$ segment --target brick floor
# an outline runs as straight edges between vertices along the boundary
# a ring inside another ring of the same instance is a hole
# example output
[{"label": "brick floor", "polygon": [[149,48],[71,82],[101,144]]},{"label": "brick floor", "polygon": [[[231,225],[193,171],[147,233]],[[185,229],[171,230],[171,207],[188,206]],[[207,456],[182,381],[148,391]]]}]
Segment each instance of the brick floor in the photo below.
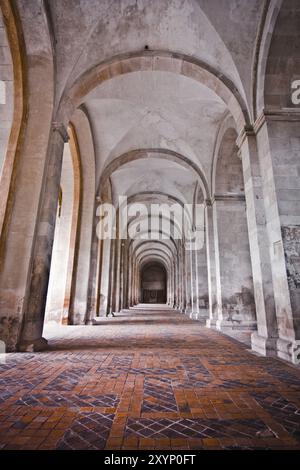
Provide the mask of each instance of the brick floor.
[{"label": "brick floor", "polygon": [[49,340],[50,351],[33,354],[9,354],[5,365],[0,363],[0,449],[300,449],[300,369],[275,359],[260,357],[250,352],[243,336],[243,343],[216,331],[207,329],[198,323],[166,307],[155,310],[144,306],[123,312],[114,318],[104,318],[94,326],[46,326],[44,334]]}]

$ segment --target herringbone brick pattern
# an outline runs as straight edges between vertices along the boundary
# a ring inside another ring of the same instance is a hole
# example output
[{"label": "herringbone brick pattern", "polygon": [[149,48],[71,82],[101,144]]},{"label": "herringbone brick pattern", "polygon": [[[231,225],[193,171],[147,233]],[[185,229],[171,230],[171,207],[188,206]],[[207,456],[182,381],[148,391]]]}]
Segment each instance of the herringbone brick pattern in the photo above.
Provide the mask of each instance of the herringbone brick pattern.
[{"label": "herringbone brick pattern", "polygon": [[0,448],[5,449],[300,449],[300,369],[275,359],[260,357],[250,352],[247,345],[213,330],[209,330],[183,315],[165,307],[157,310],[142,307],[124,311],[113,319],[105,319],[95,326],[75,326],[47,327],[45,333],[50,345],[49,351],[33,354],[10,354],[5,364],[0,364]]}]

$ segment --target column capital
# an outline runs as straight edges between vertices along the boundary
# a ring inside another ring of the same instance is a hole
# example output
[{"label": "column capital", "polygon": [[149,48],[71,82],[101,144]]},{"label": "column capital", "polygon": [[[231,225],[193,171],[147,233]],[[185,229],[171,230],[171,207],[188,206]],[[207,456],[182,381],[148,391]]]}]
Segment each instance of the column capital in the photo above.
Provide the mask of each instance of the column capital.
[{"label": "column capital", "polygon": [[236,140],[236,143],[239,149],[240,150],[246,138],[250,136],[254,136],[256,134],[252,125],[247,125],[242,128],[242,129]]},{"label": "column capital", "polygon": [[55,121],[53,122],[52,123],[52,128],[53,132],[58,132],[62,139],[64,143],[67,143],[69,141],[69,137],[68,132],[64,124]]},{"label": "column capital", "polygon": [[213,200],[212,198],[208,198],[206,199],[205,199],[204,203],[204,207],[210,207],[212,206],[214,201]]}]

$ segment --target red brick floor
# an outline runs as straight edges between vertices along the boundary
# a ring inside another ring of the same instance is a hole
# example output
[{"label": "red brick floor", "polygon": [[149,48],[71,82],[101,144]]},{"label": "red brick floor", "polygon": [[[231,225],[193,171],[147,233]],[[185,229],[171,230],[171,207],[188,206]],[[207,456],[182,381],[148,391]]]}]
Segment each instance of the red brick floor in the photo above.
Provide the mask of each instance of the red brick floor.
[{"label": "red brick floor", "polygon": [[0,448],[5,449],[260,449],[300,449],[300,369],[275,359],[261,357],[249,352],[247,345],[213,330],[209,330],[185,316],[165,307],[158,310],[142,307],[123,312],[115,318],[104,319],[95,326],[47,326],[44,335],[49,339],[50,350],[42,353],[10,354],[5,364],[0,365]]}]

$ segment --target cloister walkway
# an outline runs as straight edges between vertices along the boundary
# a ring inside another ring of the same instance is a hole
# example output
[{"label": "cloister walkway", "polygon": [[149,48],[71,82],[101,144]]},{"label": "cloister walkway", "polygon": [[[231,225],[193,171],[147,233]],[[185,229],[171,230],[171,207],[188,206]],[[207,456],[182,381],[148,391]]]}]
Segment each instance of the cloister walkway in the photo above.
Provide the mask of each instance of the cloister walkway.
[{"label": "cloister walkway", "polygon": [[198,322],[165,306],[142,305],[122,312],[114,318],[100,318],[97,325],[83,326],[45,326],[44,336],[49,340],[49,350],[41,353],[9,354],[5,364],[0,364],[0,448],[7,449],[220,449],[244,448],[300,449],[300,370],[277,359],[261,357],[250,352],[247,345],[216,331],[205,328]]}]

